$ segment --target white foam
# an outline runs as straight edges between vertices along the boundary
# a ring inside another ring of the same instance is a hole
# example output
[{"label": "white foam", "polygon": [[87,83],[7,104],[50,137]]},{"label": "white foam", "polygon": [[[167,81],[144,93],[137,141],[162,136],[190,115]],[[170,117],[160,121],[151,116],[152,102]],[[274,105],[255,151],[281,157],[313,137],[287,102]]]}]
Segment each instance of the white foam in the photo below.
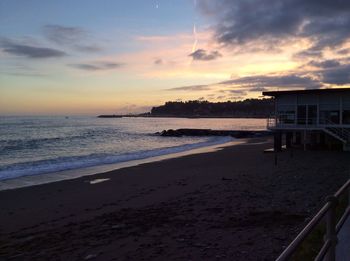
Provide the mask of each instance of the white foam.
[{"label": "white foam", "polygon": [[182,152],[208,146],[226,143],[235,140],[230,137],[217,137],[207,141],[191,144],[187,144],[179,146],[144,151],[140,151],[133,153],[129,153],[118,155],[110,155],[93,154],[86,156],[63,158],[59,158],[52,160],[46,160],[34,162],[17,164],[6,169],[0,171],[0,179],[2,183],[5,180],[13,179],[21,177],[38,175],[52,173],[69,170],[74,170],[84,168],[124,162],[145,159],[154,157]]},{"label": "white foam", "polygon": [[42,174],[30,176],[25,176],[17,178],[0,181],[0,190],[6,190],[43,184],[65,180],[72,179],[80,178],[80,177],[93,175],[119,169],[136,166],[142,164],[160,161],[163,160],[168,159],[201,153],[205,153],[212,152],[222,149],[227,146],[231,146],[241,144],[245,144],[245,140],[238,140],[232,139],[228,142],[214,144],[191,149],[180,152],[158,156],[142,159],[125,162],[95,166],[71,170],[62,171],[48,174]]}]

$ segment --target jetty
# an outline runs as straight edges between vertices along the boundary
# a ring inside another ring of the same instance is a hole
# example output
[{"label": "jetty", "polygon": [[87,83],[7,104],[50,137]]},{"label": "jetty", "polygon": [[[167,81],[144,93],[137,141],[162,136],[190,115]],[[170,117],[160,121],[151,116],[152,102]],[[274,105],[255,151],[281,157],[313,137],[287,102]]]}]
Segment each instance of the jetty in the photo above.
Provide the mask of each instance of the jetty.
[{"label": "jetty", "polygon": [[165,130],[164,131],[155,133],[161,136],[168,137],[194,136],[230,136],[236,138],[244,138],[259,137],[266,136],[271,134],[271,132],[266,130],[221,130],[203,129],[181,128],[183,129],[179,129],[173,130],[174,129]]}]

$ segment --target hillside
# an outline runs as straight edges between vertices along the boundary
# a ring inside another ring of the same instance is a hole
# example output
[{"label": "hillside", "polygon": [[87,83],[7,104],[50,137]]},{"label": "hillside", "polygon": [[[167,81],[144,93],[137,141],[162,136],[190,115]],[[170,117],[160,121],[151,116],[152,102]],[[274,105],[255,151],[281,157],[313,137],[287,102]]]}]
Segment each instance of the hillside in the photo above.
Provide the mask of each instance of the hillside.
[{"label": "hillside", "polygon": [[221,102],[213,103],[213,102],[193,100],[194,101],[178,102],[174,102],[170,101],[161,106],[153,107],[151,111],[150,116],[161,116],[184,117],[250,117],[263,118],[268,116],[273,113],[274,109],[274,99],[245,99],[247,100],[232,102],[233,101]]}]

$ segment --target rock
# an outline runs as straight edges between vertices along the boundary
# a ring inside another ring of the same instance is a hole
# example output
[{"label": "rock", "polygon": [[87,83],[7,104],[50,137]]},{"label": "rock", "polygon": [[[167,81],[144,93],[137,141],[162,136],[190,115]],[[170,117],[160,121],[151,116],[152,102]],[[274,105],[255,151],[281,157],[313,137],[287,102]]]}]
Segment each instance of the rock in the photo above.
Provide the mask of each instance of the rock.
[{"label": "rock", "polygon": [[238,130],[222,130],[200,129],[178,129],[176,130],[170,129],[168,130],[163,130],[162,132],[158,132],[154,133],[159,135],[167,137],[167,136],[171,137],[192,136],[231,136],[237,138],[242,138],[253,137],[260,136],[258,137],[269,135],[269,131],[260,131]]}]

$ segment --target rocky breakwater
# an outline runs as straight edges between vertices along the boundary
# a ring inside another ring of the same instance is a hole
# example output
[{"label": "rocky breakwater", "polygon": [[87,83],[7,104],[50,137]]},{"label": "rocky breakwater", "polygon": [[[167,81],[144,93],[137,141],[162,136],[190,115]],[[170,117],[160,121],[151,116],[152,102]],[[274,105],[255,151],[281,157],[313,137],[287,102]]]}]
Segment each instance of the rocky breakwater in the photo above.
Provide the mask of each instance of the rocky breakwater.
[{"label": "rocky breakwater", "polygon": [[170,129],[168,130],[164,130],[161,132],[157,132],[158,135],[166,137],[171,137],[192,136],[230,136],[236,138],[244,138],[259,137],[266,136],[271,134],[271,132],[264,130],[258,130],[254,131],[250,130],[222,130],[200,129],[178,129],[176,130]]}]

